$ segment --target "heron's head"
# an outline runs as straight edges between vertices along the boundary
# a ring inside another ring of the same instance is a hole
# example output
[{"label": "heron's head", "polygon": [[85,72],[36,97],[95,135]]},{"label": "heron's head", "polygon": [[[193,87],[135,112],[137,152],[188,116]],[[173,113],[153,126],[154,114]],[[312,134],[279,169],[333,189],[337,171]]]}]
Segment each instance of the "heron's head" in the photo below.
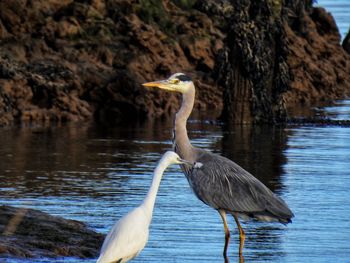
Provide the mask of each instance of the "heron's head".
[{"label": "heron's head", "polygon": [[175,92],[186,93],[192,86],[193,88],[193,83],[191,78],[183,73],[175,73],[167,79],[163,80],[156,81],[144,83],[142,85],[146,87],[155,87],[166,90]]}]

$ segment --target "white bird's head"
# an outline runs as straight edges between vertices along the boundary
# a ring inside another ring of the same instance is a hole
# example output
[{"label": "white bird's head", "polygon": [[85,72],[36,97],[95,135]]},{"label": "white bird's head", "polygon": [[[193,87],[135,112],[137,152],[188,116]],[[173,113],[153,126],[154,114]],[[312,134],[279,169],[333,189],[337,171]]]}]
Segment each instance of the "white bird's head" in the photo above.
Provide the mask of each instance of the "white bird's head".
[{"label": "white bird's head", "polygon": [[180,158],[178,154],[172,151],[167,151],[163,156],[160,161],[160,163],[166,163],[166,166],[173,164],[185,164],[194,165],[193,163]]},{"label": "white bird's head", "polygon": [[163,80],[156,81],[144,83],[142,85],[146,87],[155,87],[166,90],[175,92],[186,93],[192,86],[193,88],[193,83],[191,78],[183,73],[175,73],[167,79]]}]

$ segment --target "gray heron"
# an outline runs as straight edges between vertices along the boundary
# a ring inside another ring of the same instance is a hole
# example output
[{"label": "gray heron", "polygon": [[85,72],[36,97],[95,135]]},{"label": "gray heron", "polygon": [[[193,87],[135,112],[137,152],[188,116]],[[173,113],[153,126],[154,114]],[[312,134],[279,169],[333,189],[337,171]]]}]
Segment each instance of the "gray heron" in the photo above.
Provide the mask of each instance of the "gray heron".
[{"label": "gray heron", "polygon": [[168,166],[172,164],[190,164],[190,163],[180,158],[175,152],[167,151],[162,157],[154,171],[154,174],[151,186],[146,196],[141,205],[134,209],[117,221],[105,238],[101,250],[97,263],[127,262],[137,256],[145,246],[147,242],[149,233],[149,228],[152,218],[153,210],[158,190],[163,173]]},{"label": "gray heron", "polygon": [[240,224],[239,218],[253,218],[260,221],[275,221],[285,224],[289,223],[294,215],[287,205],[281,198],[276,195],[261,182],[247,171],[231,160],[203,149],[197,148],[191,145],[187,132],[186,124],[193,108],[195,97],[195,87],[190,77],[182,73],[177,73],[164,80],[156,81],[141,84],[146,87],[154,87],[173,92],[180,92],[182,95],[182,104],[175,117],[174,134],[174,150],[182,158],[193,163],[202,163],[197,169],[186,165],[180,165],[194,193],[202,202],[218,211],[222,219],[225,233],[225,242],[223,254],[227,260],[227,250],[230,237],[230,233],[227,222],[226,213],[232,214],[237,225],[239,233],[240,244],[239,245],[239,254],[241,257],[245,239],[245,234],[243,229]]}]

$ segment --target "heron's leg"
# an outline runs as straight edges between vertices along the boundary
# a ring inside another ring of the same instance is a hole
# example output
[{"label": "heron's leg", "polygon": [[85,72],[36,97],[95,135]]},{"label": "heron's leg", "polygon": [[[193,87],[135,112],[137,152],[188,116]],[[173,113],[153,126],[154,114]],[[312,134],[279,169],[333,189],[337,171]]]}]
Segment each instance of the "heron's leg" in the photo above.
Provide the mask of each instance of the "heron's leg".
[{"label": "heron's leg", "polygon": [[225,244],[223,254],[224,258],[227,259],[227,251],[228,245],[230,238],[230,233],[227,222],[226,217],[226,211],[221,209],[218,210],[218,211],[223,221],[225,234]]},{"label": "heron's leg", "polygon": [[242,255],[243,248],[244,246],[245,238],[245,234],[243,228],[242,228],[238,219],[238,214],[236,213],[232,213],[233,216],[237,225],[239,231],[240,237],[239,254],[240,255]]}]

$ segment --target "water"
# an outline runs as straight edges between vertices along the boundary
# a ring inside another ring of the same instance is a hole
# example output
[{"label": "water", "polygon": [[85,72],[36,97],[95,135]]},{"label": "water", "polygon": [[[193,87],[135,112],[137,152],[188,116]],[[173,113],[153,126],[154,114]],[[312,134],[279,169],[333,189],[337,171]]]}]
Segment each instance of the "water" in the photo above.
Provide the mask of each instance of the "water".
[{"label": "water", "polygon": [[[290,126],[286,127],[250,126],[237,126],[226,128],[216,123],[195,119],[188,126],[191,139],[195,145],[229,157],[254,174],[287,202],[295,214],[294,223],[287,225],[250,222],[242,224],[247,236],[244,252],[245,262],[350,262],[350,222],[350,128],[334,126]],[[162,153],[171,148],[171,122],[157,122],[111,128],[91,125],[74,125],[46,128],[29,127],[20,129],[10,128],[0,129],[0,184],[1,204],[30,207],[67,218],[83,221],[96,231],[107,233],[117,219],[141,202],[151,182],[153,170]],[[167,170],[163,178],[156,203],[149,242],[135,262],[223,262],[222,253],[224,238],[222,222],[217,212],[201,203],[192,193],[185,178],[176,165]],[[322,109],[336,119],[350,119],[350,99]],[[237,262],[238,235],[233,218],[229,217],[232,238],[229,248],[230,262]],[[22,260],[0,258],[0,262],[94,262],[94,260],[81,260],[73,258],[58,259]]]},{"label": "water", "polygon": [[[196,146],[206,148],[229,157],[251,172],[286,200],[297,217],[286,227],[282,225],[251,222],[242,224],[247,234],[244,255],[245,262],[350,262],[350,226],[349,222],[350,210],[350,128],[333,126],[301,126],[282,128],[240,126],[227,129],[215,123],[199,121],[192,121],[189,126],[190,136]],[[0,129],[0,204],[30,207],[56,215],[85,222],[93,229],[106,234],[118,218],[141,202],[152,180],[152,172],[161,154],[171,147],[171,122],[156,122],[113,128],[84,125],[73,125],[60,127],[42,128],[31,127],[19,129],[10,128]],[[178,167],[174,166],[167,171],[161,184],[154,213],[149,242],[135,262],[222,262],[223,232],[221,220],[217,212],[207,207],[194,197]],[[324,7],[333,14],[343,39],[349,28],[350,20],[350,2],[346,0],[331,1],[327,0],[318,0],[318,4]],[[346,100],[321,110],[334,119],[350,120],[350,101]],[[237,262],[238,239],[234,219],[228,218],[232,234],[229,252],[231,262]],[[23,260],[0,258],[0,262],[96,262],[92,260],[80,260],[76,258]]]}]

